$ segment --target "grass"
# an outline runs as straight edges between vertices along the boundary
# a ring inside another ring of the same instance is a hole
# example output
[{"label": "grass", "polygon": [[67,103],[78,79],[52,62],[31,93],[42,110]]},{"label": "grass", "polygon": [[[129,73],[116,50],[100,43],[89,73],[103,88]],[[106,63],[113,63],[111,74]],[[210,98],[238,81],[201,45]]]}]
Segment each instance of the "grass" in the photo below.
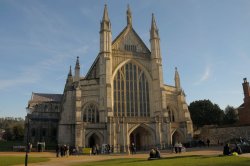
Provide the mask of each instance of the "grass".
[{"label": "grass", "polygon": [[[24,166],[25,158],[24,156],[0,156],[0,165],[3,166],[10,166],[12,165],[23,164]],[[32,163],[43,162],[49,161],[49,159],[45,157],[29,157],[28,162],[28,163]]]},{"label": "grass", "polygon": [[250,158],[239,157],[237,156],[179,156],[175,157],[172,157],[164,158],[157,160],[152,160],[148,161],[147,159],[136,159],[132,158],[128,159],[114,159],[102,161],[83,163],[75,165],[73,166],[155,166],[153,165],[162,166],[237,166],[249,166],[250,160]]}]

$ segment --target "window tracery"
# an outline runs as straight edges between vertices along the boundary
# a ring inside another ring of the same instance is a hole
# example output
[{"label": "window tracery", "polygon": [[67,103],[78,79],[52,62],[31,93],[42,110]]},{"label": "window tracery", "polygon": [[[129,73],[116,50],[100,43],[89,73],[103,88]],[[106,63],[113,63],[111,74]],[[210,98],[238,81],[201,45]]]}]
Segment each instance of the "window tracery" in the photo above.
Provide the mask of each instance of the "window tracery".
[{"label": "window tracery", "polygon": [[167,108],[168,115],[169,117],[169,121],[171,122],[175,122],[175,120],[174,111],[168,107]]},{"label": "window tracery", "polygon": [[90,103],[92,104],[88,104],[85,108],[83,112],[83,120],[84,122],[97,123],[99,122],[99,114],[98,107],[94,104]]},{"label": "window tracery", "polygon": [[117,71],[116,75],[113,82],[113,86],[114,108],[114,112],[115,116],[119,116],[121,117],[125,116],[129,117],[133,117],[137,116],[146,117],[150,116],[149,93],[149,87],[147,79],[144,72],[136,65],[132,63],[127,63]]}]

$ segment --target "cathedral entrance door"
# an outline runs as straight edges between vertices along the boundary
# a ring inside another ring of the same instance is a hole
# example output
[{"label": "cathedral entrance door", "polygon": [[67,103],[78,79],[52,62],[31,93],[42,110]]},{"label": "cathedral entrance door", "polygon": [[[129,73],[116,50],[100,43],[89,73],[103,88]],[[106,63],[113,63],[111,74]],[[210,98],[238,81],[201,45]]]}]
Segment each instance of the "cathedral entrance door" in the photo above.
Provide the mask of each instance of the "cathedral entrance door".
[{"label": "cathedral entrance door", "polygon": [[133,142],[134,143],[136,147],[136,150],[139,151],[151,149],[150,148],[153,144],[154,146],[154,136],[151,130],[142,126],[140,126],[136,128],[130,135],[130,144],[131,146]]},{"label": "cathedral entrance door", "polygon": [[178,142],[184,143],[183,142],[183,136],[179,131],[175,131],[172,136],[172,145],[173,145]]},{"label": "cathedral entrance door", "polygon": [[94,147],[92,146],[99,145],[100,147],[100,141],[99,137],[95,134],[92,134],[89,138],[89,147]]}]

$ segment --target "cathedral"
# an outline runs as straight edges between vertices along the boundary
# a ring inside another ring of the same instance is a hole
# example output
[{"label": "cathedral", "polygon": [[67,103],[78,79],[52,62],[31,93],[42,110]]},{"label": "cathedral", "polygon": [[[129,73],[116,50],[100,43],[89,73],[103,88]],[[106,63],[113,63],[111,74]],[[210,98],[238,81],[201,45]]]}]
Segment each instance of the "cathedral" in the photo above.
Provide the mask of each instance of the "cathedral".
[{"label": "cathedral", "polygon": [[193,129],[192,122],[186,101],[184,92],[180,83],[180,77],[176,68],[174,77],[175,85],[166,85],[163,81],[162,58],[160,46],[160,38],[154,15],[152,14],[150,33],[150,48],[148,48],[133,28],[132,19],[132,13],[128,5],[126,13],[127,17],[127,24],[120,34],[112,40],[112,34],[111,21],[108,14],[107,4],[105,5],[99,32],[100,36],[100,47],[99,52],[95,60],[86,75],[82,77],[80,70],[80,59],[77,57],[73,74],[70,66],[63,94],[53,94],[33,93],[27,108],[30,111],[26,118],[30,120],[29,122],[31,127],[29,136],[32,142],[36,143],[37,141],[54,142],[61,144],[68,144],[72,146],[89,147],[106,144],[115,147],[115,151],[120,152],[126,152],[131,144],[134,143],[137,150],[145,150],[157,146],[163,148],[175,143],[177,141],[184,143],[190,141],[193,135]]}]

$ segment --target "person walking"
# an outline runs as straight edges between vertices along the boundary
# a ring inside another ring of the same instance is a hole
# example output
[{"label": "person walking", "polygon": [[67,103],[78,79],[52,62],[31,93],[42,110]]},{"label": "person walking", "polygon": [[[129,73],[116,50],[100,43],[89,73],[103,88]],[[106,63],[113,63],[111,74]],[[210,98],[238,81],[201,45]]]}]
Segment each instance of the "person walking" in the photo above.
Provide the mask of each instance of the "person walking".
[{"label": "person walking", "polygon": [[133,142],[131,145],[131,150],[132,154],[135,154],[136,152],[135,144]]},{"label": "person walking", "polygon": [[180,141],[178,144],[178,153],[181,153],[182,151],[182,143]]},{"label": "person walking", "polygon": [[178,153],[178,147],[179,145],[177,141],[174,145],[175,154],[176,153]]},{"label": "person walking", "polygon": [[60,153],[60,147],[59,143],[56,147],[56,157],[59,157]]},{"label": "person walking", "polygon": [[208,148],[210,145],[210,141],[211,140],[207,139],[207,144]]},{"label": "person walking", "polygon": [[97,151],[96,153],[96,148],[95,144],[92,148],[92,154],[95,155],[96,155]]},{"label": "person walking", "polygon": [[66,156],[69,157],[69,145],[66,145]]}]

